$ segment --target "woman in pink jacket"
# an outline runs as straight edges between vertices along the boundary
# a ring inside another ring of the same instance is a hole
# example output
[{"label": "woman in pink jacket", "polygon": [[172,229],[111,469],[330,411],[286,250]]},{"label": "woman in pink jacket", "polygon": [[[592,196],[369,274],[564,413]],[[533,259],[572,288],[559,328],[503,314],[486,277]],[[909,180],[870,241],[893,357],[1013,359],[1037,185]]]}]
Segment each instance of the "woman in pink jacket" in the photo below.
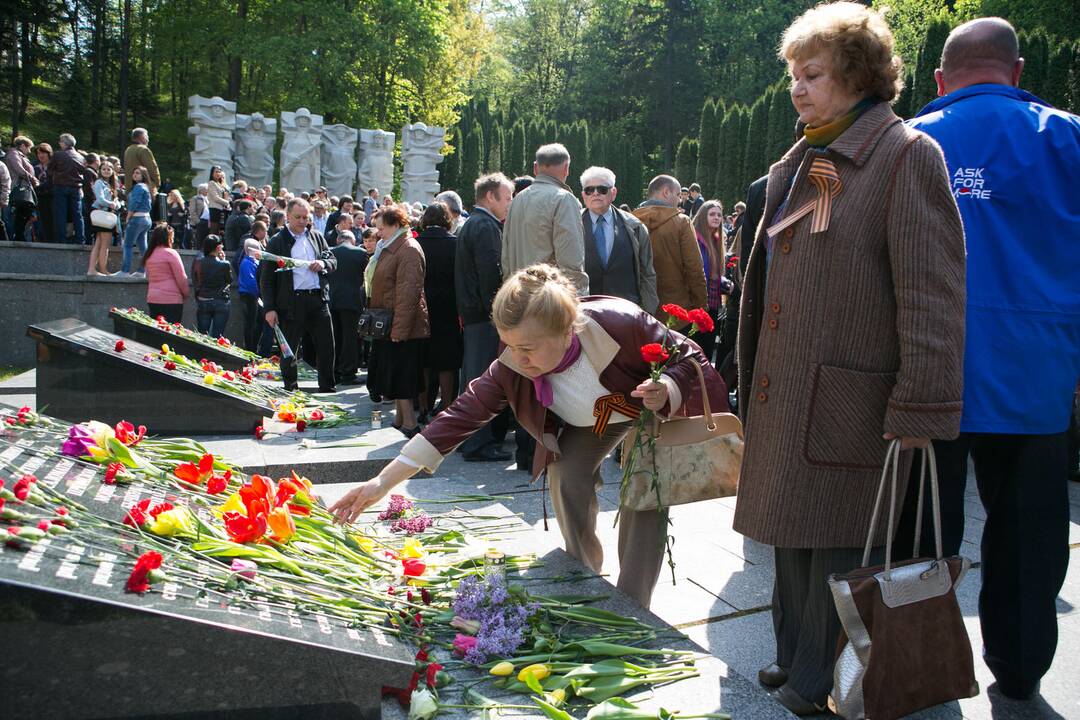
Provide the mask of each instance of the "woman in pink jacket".
[{"label": "woman in pink jacket", "polygon": [[153,227],[150,236],[149,245],[143,264],[148,283],[147,300],[149,314],[153,317],[161,316],[170,323],[181,323],[184,303],[190,292],[190,285],[179,254],[173,247],[174,231],[169,225],[160,222]]}]

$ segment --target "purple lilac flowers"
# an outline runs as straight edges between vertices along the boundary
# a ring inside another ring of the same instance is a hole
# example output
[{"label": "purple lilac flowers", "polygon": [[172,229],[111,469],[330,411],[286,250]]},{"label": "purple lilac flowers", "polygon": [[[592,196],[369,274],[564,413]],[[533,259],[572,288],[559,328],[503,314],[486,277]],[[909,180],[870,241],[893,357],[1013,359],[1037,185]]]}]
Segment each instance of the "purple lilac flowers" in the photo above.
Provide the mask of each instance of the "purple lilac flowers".
[{"label": "purple lilac flowers", "polygon": [[483,664],[491,657],[508,657],[524,642],[529,620],[540,609],[537,603],[521,603],[509,593],[504,577],[493,575],[480,578],[470,576],[463,579],[459,584],[453,606],[456,615],[462,618],[481,622],[476,644],[466,653],[464,660],[474,664]]},{"label": "purple lilac flowers", "polygon": [[393,520],[390,530],[395,533],[403,532],[409,535],[421,533],[433,524],[433,520],[422,510],[416,510],[412,501],[400,495],[392,495],[389,503],[386,509],[378,515],[378,520],[382,521]]}]

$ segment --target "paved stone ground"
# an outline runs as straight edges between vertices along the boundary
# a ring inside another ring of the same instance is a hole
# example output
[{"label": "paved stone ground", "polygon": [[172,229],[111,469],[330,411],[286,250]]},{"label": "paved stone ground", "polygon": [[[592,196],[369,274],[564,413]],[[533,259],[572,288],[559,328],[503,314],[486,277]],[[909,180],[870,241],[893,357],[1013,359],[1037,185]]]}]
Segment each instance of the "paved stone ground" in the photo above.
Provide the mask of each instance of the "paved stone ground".
[{"label": "paved stone ground", "polygon": [[[773,570],[771,549],[742,536],[731,529],[736,499],[728,498],[673,509],[676,585],[666,570],[655,593],[652,610],[718,658],[727,669],[752,680],[758,668],[772,661],[774,647],[770,611]],[[1071,665],[1080,650],[1080,483],[1070,483],[1070,568],[1058,600],[1059,644],[1054,664],[1042,683],[1040,696],[1030,702],[1013,702],[996,692],[991,675],[981,660],[981,635],[977,615],[979,542],[985,517],[970,478],[968,489],[966,532],[962,553],[977,563],[959,589],[960,602],[976,658],[976,675],[983,691],[978,697],[924,711],[912,717],[930,720],[1080,718],[1080,674]],[[206,438],[209,447],[247,466],[309,463],[322,496],[331,502],[359,480],[369,478],[404,445],[404,437],[389,427],[393,415],[390,405],[384,405],[384,429],[370,432],[367,423],[372,406],[363,388],[354,386],[335,398],[349,405],[364,422],[360,425],[298,434],[288,432],[258,444],[252,438]],[[529,484],[527,474],[499,464],[465,462],[458,454],[447,459],[434,478],[416,477],[403,486],[404,493],[423,500],[474,493],[491,494],[539,531],[539,553],[562,544],[553,514],[549,520],[549,530],[545,533],[541,490]],[[617,577],[616,532],[613,525],[618,496],[619,469],[609,459],[604,468],[605,482],[600,492],[599,534],[607,554],[604,570],[613,581]],[[33,372],[0,383],[0,401],[10,405],[33,404]],[[371,446],[320,448],[325,444],[358,437]],[[775,704],[775,718],[791,717]],[[301,449],[303,439],[316,446]]]}]

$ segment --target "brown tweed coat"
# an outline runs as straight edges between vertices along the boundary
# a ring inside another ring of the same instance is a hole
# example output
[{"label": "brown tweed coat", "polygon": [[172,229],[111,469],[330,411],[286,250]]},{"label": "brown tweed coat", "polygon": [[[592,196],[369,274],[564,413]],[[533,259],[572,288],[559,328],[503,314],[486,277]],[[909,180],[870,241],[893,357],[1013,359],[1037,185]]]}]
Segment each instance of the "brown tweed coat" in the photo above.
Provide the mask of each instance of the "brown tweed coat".
[{"label": "brown tweed coat", "polygon": [[[766,256],[766,234],[790,185],[787,213],[818,197],[806,174],[817,153],[801,139],[769,171],[764,216],[757,233],[744,280],[739,333],[739,393],[746,443],[734,528],[761,543],[794,548],[861,547],[865,541],[886,447],[882,433],[950,440],[958,435],[961,412],[965,298],[965,251],[963,229],[939,146],[925,134],[906,127],[885,102],[868,110],[823,153],[836,166],[843,188],[833,202],[828,230],[811,234],[812,216],[806,216],[775,237],[770,263]],[[905,452],[901,475],[905,479],[912,452]]]}]

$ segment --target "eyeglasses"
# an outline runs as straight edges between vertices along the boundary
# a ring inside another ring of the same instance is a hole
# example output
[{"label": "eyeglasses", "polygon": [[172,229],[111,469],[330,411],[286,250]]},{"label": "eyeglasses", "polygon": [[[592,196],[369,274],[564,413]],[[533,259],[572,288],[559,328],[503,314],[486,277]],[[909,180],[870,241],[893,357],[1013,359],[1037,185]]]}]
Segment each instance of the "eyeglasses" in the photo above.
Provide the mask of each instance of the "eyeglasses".
[{"label": "eyeglasses", "polygon": [[589,195],[597,194],[604,195],[608,194],[611,190],[611,186],[601,185],[589,186],[583,188],[584,194]]}]

